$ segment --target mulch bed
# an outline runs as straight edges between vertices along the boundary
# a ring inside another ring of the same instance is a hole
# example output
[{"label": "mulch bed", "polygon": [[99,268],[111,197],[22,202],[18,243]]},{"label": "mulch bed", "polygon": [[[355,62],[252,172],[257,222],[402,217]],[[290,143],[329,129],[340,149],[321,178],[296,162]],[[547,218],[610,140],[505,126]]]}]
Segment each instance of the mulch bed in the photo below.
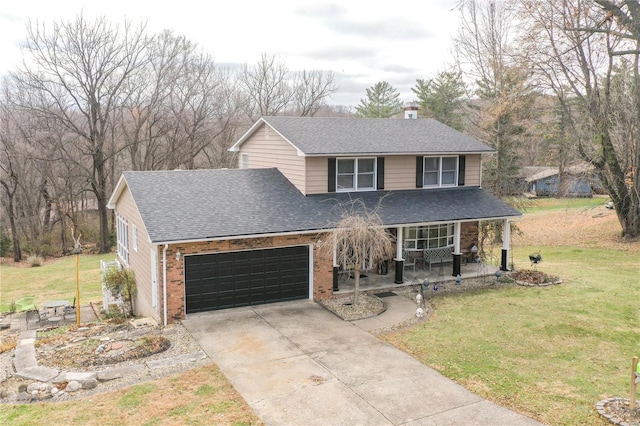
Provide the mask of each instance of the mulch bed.
[{"label": "mulch bed", "polygon": [[556,276],[549,275],[543,272],[535,270],[518,270],[510,273],[509,275],[518,285],[531,286],[545,286],[557,284],[560,284],[562,281]]}]

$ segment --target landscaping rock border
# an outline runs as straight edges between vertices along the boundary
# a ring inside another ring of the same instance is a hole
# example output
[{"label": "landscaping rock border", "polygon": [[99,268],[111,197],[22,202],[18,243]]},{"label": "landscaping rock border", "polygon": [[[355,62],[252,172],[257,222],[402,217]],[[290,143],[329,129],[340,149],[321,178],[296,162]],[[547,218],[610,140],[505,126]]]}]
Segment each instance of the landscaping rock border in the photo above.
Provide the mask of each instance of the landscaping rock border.
[{"label": "landscaping rock border", "polygon": [[[599,415],[613,424],[623,426],[636,426],[640,424],[640,407],[635,408],[635,413],[631,413],[631,411],[628,407],[630,399],[618,397],[613,397],[599,401],[596,405],[596,410],[598,411]],[[622,416],[631,417],[635,417],[632,422],[626,421],[629,419],[621,419],[617,417],[624,417]]]}]

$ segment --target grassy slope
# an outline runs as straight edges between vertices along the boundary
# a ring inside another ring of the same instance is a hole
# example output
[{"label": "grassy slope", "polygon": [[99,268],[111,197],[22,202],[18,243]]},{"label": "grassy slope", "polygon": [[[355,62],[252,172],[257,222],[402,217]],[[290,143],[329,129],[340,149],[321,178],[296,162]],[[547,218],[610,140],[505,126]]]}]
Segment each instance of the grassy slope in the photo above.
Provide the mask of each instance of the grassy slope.
[{"label": "grassy slope", "polygon": [[119,390],[99,394],[74,401],[59,403],[43,403],[23,405],[5,405],[0,412],[0,424],[11,425],[58,424],[107,425],[232,425],[237,426],[262,424],[216,366],[212,365],[191,370],[185,373],[147,382]]},{"label": "grassy slope", "polygon": [[[147,382],[120,390],[104,393],[70,402],[50,404],[6,405],[0,410],[0,424],[25,425],[45,423],[60,424],[115,425],[130,424],[163,425],[207,424],[226,425],[254,425],[261,424],[260,420],[214,364],[173,376]],[[40,267],[32,268],[10,264],[0,264],[0,298],[2,311],[6,310],[11,301],[26,295],[34,295],[38,304],[50,299],[74,299],[76,284],[76,271],[75,256],[66,258],[53,260]],[[113,260],[114,254],[96,256],[88,255],[80,256],[79,272],[82,303],[101,300],[100,260]]]},{"label": "grassy slope", "polygon": [[[38,306],[47,300],[60,299],[72,301],[76,294],[76,262],[75,256],[48,261],[41,267],[28,267],[23,264],[17,266],[12,263],[6,263],[0,264],[0,312],[6,312],[12,302],[24,296],[30,295],[36,297],[35,301]],[[112,260],[116,257],[113,253],[103,255],[79,255],[79,270],[80,298],[82,305],[91,301],[100,301],[102,298],[100,276],[100,260]]]},{"label": "grassy slope", "polygon": [[[565,281],[562,285],[544,288],[515,287],[434,298],[435,315],[427,322],[406,332],[388,336],[390,341],[468,388],[489,399],[529,415],[551,425],[606,424],[596,413],[594,406],[601,399],[613,396],[628,397],[631,357],[640,353],[640,341],[638,301],[640,297],[640,254],[637,243],[625,250],[597,247],[597,241],[588,248],[558,246],[517,246],[514,250],[515,264],[525,269],[529,267],[528,254],[540,250],[543,254],[543,262],[537,269],[560,276]],[[561,210],[562,214],[573,209],[584,209],[588,206],[558,206],[559,202],[548,200],[549,210]],[[561,223],[551,218],[548,233],[554,233],[553,224]],[[536,214],[546,214],[544,203]],[[526,241],[527,225],[526,220],[522,224]],[[589,233],[588,229],[581,229],[583,239]]]}]

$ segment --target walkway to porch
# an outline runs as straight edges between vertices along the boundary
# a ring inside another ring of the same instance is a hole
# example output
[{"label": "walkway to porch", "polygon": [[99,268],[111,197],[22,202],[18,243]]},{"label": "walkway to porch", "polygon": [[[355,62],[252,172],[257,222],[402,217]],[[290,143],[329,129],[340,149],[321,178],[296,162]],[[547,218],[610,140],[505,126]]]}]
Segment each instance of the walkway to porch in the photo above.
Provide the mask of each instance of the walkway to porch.
[{"label": "walkway to porch", "polygon": [[[415,285],[419,283],[423,283],[425,279],[429,279],[430,284],[439,283],[454,282],[456,277],[452,276],[452,263],[447,263],[440,266],[433,266],[432,271],[416,268],[415,272],[409,267],[405,268],[404,273],[404,282],[401,284],[394,283],[394,271],[391,267],[386,275],[377,274],[376,271],[368,271],[364,272],[360,279],[360,291],[366,291],[388,289],[406,286]],[[484,263],[471,263],[465,264],[464,261],[461,265],[461,280],[477,278],[484,276],[495,279],[495,274],[500,267]],[[339,291],[333,291],[336,295],[349,293],[353,292],[354,286],[354,279],[346,275],[340,275],[338,282]]]}]

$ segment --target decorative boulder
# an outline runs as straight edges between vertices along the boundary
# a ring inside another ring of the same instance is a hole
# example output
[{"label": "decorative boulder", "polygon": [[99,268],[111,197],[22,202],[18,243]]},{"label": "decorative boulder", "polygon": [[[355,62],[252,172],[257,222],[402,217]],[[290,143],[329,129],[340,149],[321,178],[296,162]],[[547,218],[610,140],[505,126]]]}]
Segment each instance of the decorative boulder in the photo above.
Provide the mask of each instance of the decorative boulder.
[{"label": "decorative boulder", "polygon": [[93,389],[97,387],[98,383],[97,379],[93,378],[85,381],[82,384],[82,389]]},{"label": "decorative boulder", "polygon": [[69,381],[66,387],[66,391],[69,392],[74,392],[80,389],[81,389],[81,384],[77,381]]}]

